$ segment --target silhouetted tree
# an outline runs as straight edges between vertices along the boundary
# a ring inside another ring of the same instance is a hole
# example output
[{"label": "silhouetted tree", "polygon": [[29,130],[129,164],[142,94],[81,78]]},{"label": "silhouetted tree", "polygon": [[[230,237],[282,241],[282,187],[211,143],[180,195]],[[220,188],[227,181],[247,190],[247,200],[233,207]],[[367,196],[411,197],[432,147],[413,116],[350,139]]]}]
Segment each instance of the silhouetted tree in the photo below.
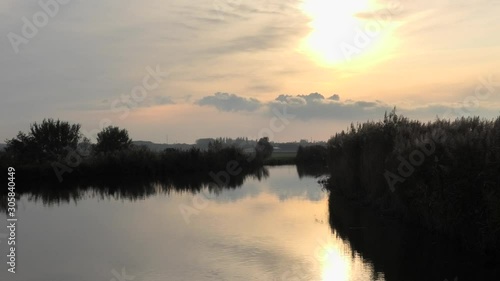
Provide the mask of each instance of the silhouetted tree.
[{"label": "silhouetted tree", "polygon": [[273,150],[273,146],[270,144],[269,139],[268,137],[263,137],[258,140],[256,147],[256,151],[257,157],[261,159],[265,159],[269,158],[272,154]]},{"label": "silhouetted tree", "polygon": [[224,146],[223,142],[222,142],[221,138],[219,138],[212,141],[208,144],[208,151],[215,152],[219,152]]},{"label": "silhouetted tree", "polygon": [[22,132],[18,133],[17,137],[7,141],[6,151],[14,157],[23,161],[36,161],[53,160],[63,156],[67,153],[67,151],[76,149],[79,141],[81,137],[79,124],[71,124],[58,120],[56,121],[52,119],[44,119],[41,124],[35,123],[30,126],[30,132],[26,134]]},{"label": "silhouetted tree", "polygon": [[132,145],[132,141],[129,137],[127,129],[121,129],[118,127],[109,126],[109,127],[103,129],[97,136],[97,143],[95,146],[95,153],[118,151],[128,149]]}]

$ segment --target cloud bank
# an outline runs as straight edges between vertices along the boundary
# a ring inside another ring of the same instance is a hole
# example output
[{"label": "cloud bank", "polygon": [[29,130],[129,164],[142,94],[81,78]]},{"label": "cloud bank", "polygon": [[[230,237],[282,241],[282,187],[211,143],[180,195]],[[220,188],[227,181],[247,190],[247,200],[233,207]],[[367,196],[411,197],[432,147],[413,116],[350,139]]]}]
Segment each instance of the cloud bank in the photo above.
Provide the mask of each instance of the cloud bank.
[{"label": "cloud bank", "polygon": [[221,93],[220,92],[209,96],[206,96],[195,103],[201,106],[209,106],[225,112],[257,112],[272,115],[274,110],[280,110],[285,107],[288,114],[292,115],[297,119],[304,121],[315,120],[341,120],[345,121],[370,120],[377,120],[382,118],[385,112],[389,112],[396,106],[398,112],[410,117],[415,118],[421,117],[434,118],[437,116],[441,118],[453,119],[458,117],[470,115],[477,115],[480,111],[485,118],[498,116],[498,110],[494,108],[483,105],[460,103],[431,103],[423,105],[413,106],[410,104],[397,105],[399,104],[389,104],[379,100],[368,101],[366,100],[342,100],[338,94],[334,94],[327,97],[319,93],[315,93],[294,95],[282,94],[278,96],[273,100],[265,102],[260,101],[254,98],[243,97],[235,94]]},{"label": "cloud bank", "polygon": [[211,96],[206,96],[196,102],[196,104],[203,106],[212,106],[216,108],[221,111],[254,111],[261,107],[261,102],[256,99],[252,98],[246,98],[238,96],[233,94],[218,92]]}]

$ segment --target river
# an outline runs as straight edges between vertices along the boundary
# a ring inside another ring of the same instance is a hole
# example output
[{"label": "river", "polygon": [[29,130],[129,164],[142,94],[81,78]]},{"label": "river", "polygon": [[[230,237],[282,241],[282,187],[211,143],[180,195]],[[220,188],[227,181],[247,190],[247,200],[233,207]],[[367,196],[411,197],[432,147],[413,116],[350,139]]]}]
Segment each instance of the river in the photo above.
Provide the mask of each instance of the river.
[{"label": "river", "polygon": [[[414,268],[398,267],[398,257],[402,260],[415,253],[404,253],[387,250],[387,261],[379,257],[384,255],[383,241],[373,247],[380,253],[374,257],[369,250],[363,249],[364,240],[374,244],[378,243],[363,236],[369,224],[351,225],[332,222],[336,217],[329,214],[329,195],[318,182],[318,177],[299,175],[295,166],[267,167],[264,174],[246,177],[241,186],[213,190],[204,185],[193,190],[167,187],[155,182],[146,187],[131,191],[119,187],[79,188],[69,192],[55,189],[49,192],[24,193],[18,201],[16,274],[7,273],[6,267],[7,257],[6,229],[0,232],[0,260],[4,268],[0,273],[0,280],[80,281],[85,280],[91,281],[218,280],[338,280],[415,280],[419,277],[430,277],[436,280],[453,279],[453,267],[448,271],[433,270],[437,274],[425,275],[426,267],[414,264]],[[415,256],[410,259],[413,264],[424,257]],[[0,213],[0,220],[6,221],[6,213]],[[397,239],[391,236],[381,240],[396,239],[395,245],[399,245]],[[392,262],[392,268],[386,267],[385,262]]]}]

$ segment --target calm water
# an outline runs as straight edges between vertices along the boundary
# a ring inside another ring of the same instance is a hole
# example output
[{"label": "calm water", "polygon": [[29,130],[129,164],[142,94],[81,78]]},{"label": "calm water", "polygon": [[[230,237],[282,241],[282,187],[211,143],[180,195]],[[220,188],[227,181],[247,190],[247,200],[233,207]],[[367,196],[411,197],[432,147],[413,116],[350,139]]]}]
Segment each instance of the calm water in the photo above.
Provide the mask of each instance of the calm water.
[{"label": "calm water", "polygon": [[[295,166],[270,167],[265,176],[248,177],[240,187],[209,192],[205,187],[198,193],[161,188],[157,186],[129,196],[114,191],[98,192],[92,189],[77,193],[41,195],[23,195],[19,201],[17,238],[18,242],[18,255],[17,274],[6,273],[7,245],[0,235],[0,261],[4,265],[0,275],[0,280],[122,281],[173,280],[399,280],[417,280],[415,272],[423,272],[427,269],[412,262],[414,268],[401,270],[397,265],[408,256],[417,256],[412,253],[388,252],[386,261],[392,263],[392,269],[384,265],[384,249],[377,249],[379,257],[371,258],[369,250],[365,255],[363,230],[358,221],[347,226],[339,225],[340,231],[334,235],[330,224],[335,225],[330,219],[328,193],[321,188],[314,177],[299,177]],[[367,241],[377,248],[377,241]],[[2,212],[0,219],[5,222],[6,217]],[[387,278],[385,271],[394,278]],[[360,234],[361,242],[355,242]],[[437,273],[435,281],[442,277]]]}]

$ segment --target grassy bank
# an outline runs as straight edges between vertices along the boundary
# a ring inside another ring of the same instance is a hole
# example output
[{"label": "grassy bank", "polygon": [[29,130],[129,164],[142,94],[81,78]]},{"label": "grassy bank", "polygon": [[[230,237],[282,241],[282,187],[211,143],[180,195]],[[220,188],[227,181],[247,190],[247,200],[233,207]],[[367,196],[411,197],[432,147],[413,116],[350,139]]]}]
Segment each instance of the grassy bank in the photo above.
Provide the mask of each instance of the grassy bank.
[{"label": "grassy bank", "polygon": [[349,131],[337,134],[328,141],[328,159],[331,175],[327,188],[339,195],[364,202],[378,209],[384,214],[397,217],[407,222],[445,236],[468,248],[487,252],[500,250],[500,118],[493,120],[482,120],[477,117],[458,119],[454,121],[440,120],[424,123],[398,116],[393,112],[382,121],[353,125]]},{"label": "grassy bank", "polygon": [[273,151],[273,152],[270,157],[264,160],[264,165],[276,166],[279,165],[291,165],[296,163],[296,152],[287,152]]},{"label": "grassy bank", "polygon": [[144,147],[132,147],[128,149],[104,153],[89,153],[81,151],[74,152],[72,157],[66,156],[50,161],[28,162],[4,153],[0,155],[0,168],[4,170],[9,166],[14,167],[19,180],[26,181],[40,181],[56,182],[64,180],[76,181],[88,179],[117,177],[136,178],[153,178],[177,175],[190,175],[202,173],[208,176],[212,173],[226,181],[226,174],[231,179],[239,174],[250,173],[264,165],[264,159],[258,155],[246,153],[236,147],[228,147],[203,151],[195,148],[188,150],[167,149],[161,152],[154,152]]}]

